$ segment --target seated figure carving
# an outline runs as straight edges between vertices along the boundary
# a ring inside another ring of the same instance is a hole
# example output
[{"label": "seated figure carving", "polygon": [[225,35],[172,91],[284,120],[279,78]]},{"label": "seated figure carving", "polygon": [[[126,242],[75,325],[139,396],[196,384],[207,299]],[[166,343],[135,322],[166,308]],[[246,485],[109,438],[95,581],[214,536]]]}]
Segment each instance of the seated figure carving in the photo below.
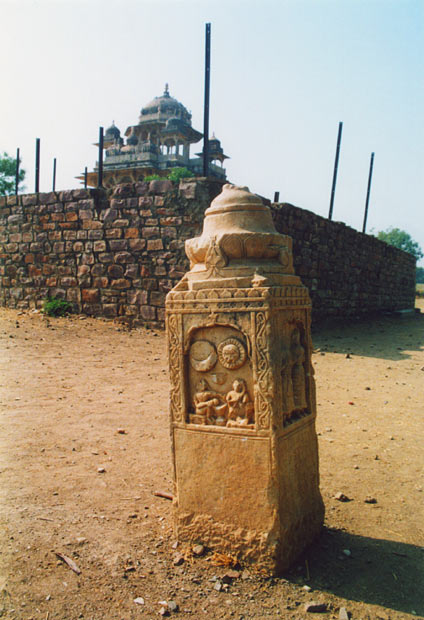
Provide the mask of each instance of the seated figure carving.
[{"label": "seated figure carving", "polygon": [[228,392],[226,396],[226,399],[228,407],[227,422],[227,427],[246,426],[251,426],[253,421],[254,413],[254,406],[247,391],[246,382],[242,379],[239,378],[234,380],[232,387],[234,388]]},{"label": "seated figure carving", "polygon": [[193,399],[195,411],[195,418],[192,422],[210,425],[223,425],[225,422],[225,418],[227,410],[227,405],[222,396],[218,393],[211,391],[206,379],[201,379],[198,384],[196,393],[194,395]]}]

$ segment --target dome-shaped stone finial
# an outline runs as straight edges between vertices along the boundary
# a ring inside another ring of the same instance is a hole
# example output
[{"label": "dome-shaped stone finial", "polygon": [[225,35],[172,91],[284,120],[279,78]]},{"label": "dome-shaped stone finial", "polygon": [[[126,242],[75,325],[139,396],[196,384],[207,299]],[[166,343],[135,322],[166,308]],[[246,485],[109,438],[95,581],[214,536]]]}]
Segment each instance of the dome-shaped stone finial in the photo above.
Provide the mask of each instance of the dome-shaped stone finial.
[{"label": "dome-shaped stone finial", "polygon": [[167,83],[165,83],[165,89],[163,95],[163,96],[168,97],[170,96],[169,91],[169,84]]},{"label": "dome-shaped stone finial", "polygon": [[190,260],[191,270],[187,275],[188,283],[197,281],[199,287],[201,282],[213,277],[215,286],[251,286],[252,277],[259,273],[263,274],[269,285],[279,283],[293,272],[291,249],[291,238],[276,232],[269,207],[264,204],[259,196],[250,192],[248,187],[225,184],[220,195],[213,200],[210,207],[206,210],[202,236],[186,240],[186,253]]}]

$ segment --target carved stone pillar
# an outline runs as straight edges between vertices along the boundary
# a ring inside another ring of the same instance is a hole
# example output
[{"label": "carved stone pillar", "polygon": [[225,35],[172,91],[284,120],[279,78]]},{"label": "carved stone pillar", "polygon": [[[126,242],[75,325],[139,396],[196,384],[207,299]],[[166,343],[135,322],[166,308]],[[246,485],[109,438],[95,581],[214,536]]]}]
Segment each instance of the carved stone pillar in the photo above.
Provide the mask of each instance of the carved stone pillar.
[{"label": "carved stone pillar", "polygon": [[324,511],[319,486],[317,439],[315,428],[316,404],[311,354],[310,319],[311,304],[308,292],[293,271],[290,237],[276,233],[269,208],[246,188],[225,185],[221,193],[206,211],[202,236],[186,241],[186,251],[192,268],[167,296],[166,306],[171,388],[170,404],[174,478],[174,505],[176,534],[180,541],[198,542],[272,573],[284,571],[321,529]]}]

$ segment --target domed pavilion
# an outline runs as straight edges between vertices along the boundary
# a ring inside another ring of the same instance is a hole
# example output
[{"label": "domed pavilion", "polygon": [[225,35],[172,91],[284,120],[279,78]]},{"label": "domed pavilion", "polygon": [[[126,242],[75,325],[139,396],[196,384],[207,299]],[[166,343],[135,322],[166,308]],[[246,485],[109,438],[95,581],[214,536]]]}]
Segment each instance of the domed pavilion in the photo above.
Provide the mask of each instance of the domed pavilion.
[{"label": "domed pavilion", "polygon": [[[104,137],[103,186],[108,188],[120,183],[143,181],[144,177],[153,174],[166,176],[173,167],[186,167],[196,176],[203,176],[203,161],[201,152],[194,158],[190,158],[190,145],[199,142],[204,135],[192,127],[191,114],[182,103],[170,96],[167,83],[163,95],[155,98],[141,109],[138,124],[128,127],[125,133],[126,141],[121,137],[120,131],[113,123],[105,132]],[[226,172],[223,166],[224,159],[228,158],[224,153],[219,141],[213,136],[209,141],[209,175],[225,180]],[[87,186],[97,187],[98,161],[94,170],[87,173]],[[76,178],[84,181],[83,175]]]}]

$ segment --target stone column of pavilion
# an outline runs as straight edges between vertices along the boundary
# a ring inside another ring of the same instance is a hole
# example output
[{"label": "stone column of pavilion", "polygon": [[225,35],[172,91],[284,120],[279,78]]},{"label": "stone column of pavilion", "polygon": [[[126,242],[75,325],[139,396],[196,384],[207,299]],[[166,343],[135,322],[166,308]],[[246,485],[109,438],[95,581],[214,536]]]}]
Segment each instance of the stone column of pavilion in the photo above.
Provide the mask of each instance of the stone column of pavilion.
[{"label": "stone column of pavilion", "polygon": [[268,207],[245,187],[226,186],[206,211],[202,236],[186,241],[186,251],[192,268],[167,296],[166,306],[171,388],[170,402],[174,479],[174,508],[176,535],[180,541],[200,543],[273,574],[284,571],[317,534],[323,522],[324,510],[319,488],[318,453],[315,427],[316,405],[311,353],[310,318],[311,304],[308,292],[293,271],[290,237],[276,233]]}]

